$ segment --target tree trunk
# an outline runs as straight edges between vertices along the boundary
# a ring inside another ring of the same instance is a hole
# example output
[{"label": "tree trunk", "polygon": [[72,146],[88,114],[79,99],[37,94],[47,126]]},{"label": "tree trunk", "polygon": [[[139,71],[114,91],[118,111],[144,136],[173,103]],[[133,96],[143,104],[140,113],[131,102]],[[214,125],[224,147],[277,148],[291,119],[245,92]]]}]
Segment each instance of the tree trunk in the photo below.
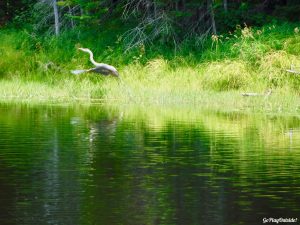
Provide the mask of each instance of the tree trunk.
[{"label": "tree trunk", "polygon": [[186,9],[186,0],[181,0],[181,8],[184,12]]},{"label": "tree trunk", "polygon": [[228,11],[228,0],[223,0],[223,4],[225,13],[229,12]]},{"label": "tree trunk", "polygon": [[71,17],[70,22],[71,20],[71,28],[73,29],[75,26],[74,21],[72,17],[73,15],[72,10],[70,6],[68,6],[69,13]]},{"label": "tree trunk", "polygon": [[213,0],[207,0],[209,14],[210,16],[212,31],[213,34],[217,34],[217,31],[216,26],[214,13],[213,6]]},{"label": "tree trunk", "polygon": [[55,22],[55,34],[58,36],[60,32],[59,16],[58,12],[57,1],[55,0],[53,0],[53,10]]}]

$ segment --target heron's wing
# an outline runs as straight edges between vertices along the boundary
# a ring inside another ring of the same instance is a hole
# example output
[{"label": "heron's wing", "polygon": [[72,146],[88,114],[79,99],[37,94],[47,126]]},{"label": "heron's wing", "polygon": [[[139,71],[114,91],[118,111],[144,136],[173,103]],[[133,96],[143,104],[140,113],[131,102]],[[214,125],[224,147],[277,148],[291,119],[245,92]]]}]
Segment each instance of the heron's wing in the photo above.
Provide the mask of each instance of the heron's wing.
[{"label": "heron's wing", "polygon": [[119,75],[116,69],[112,66],[105,64],[101,64],[97,66],[97,67],[89,69],[83,70],[72,70],[71,73],[76,75],[86,72],[92,72],[99,73],[106,76],[107,75],[111,74],[118,77]]},{"label": "heron's wing", "polygon": [[92,71],[100,73],[104,75],[108,75],[110,74],[118,77],[119,76],[118,72],[116,68],[112,66],[107,64],[102,63],[95,67],[94,70]]},{"label": "heron's wing", "polygon": [[71,73],[77,75],[83,73],[88,71],[86,70],[71,70]]},{"label": "heron's wing", "polygon": [[110,71],[105,68],[101,66],[100,66],[87,70],[90,72],[101,73],[99,74],[105,75],[109,75],[110,73]]}]

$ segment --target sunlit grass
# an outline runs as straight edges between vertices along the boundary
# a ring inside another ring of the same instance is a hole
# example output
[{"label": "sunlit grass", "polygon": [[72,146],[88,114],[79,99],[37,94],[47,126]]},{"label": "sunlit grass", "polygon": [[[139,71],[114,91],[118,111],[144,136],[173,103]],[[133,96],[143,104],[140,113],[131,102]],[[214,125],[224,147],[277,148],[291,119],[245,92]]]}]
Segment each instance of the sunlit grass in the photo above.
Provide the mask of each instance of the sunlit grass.
[{"label": "sunlit grass", "polygon": [[[277,26],[267,26],[259,30],[247,27],[239,28],[233,33],[223,36],[216,36],[211,41],[207,40],[207,47],[199,48],[201,54],[195,51],[188,55],[182,54],[188,50],[183,48],[181,56],[179,51],[173,58],[153,54],[153,49],[141,48],[144,50],[124,54],[119,48],[113,49],[109,46],[102,52],[95,48],[96,60],[112,63],[119,69],[121,76],[120,80],[110,77],[104,77],[92,74],[85,74],[78,76],[71,75],[69,70],[87,68],[91,67],[88,57],[75,49],[79,46],[104,46],[105,42],[100,44],[90,39],[82,40],[72,37],[69,41],[67,33],[56,39],[42,40],[25,32],[0,31],[1,42],[0,47],[0,101],[5,102],[75,102],[83,104],[97,102],[138,105],[177,105],[220,109],[225,110],[242,110],[276,112],[288,112],[297,113],[299,109],[299,92],[300,78],[296,75],[290,74],[285,71],[292,65],[300,66],[300,52],[294,50],[298,48],[299,33],[295,33],[293,25],[288,25]],[[240,96],[244,92],[254,92],[263,94],[270,88],[273,92],[271,96],[246,97]]]}]

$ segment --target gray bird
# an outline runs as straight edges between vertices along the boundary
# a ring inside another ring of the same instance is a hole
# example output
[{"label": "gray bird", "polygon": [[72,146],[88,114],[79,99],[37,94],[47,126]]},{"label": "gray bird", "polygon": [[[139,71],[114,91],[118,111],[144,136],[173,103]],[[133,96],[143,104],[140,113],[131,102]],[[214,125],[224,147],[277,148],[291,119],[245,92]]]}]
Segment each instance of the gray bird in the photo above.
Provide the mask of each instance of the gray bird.
[{"label": "gray bird", "polygon": [[87,72],[92,72],[99,73],[106,76],[107,75],[112,75],[118,77],[119,77],[119,74],[116,68],[110,65],[102,63],[97,63],[94,59],[93,54],[91,50],[87,48],[77,48],[80,50],[84,52],[85,52],[89,53],[90,57],[90,61],[95,65],[95,68],[88,69],[84,70],[72,70],[71,73],[75,74],[75,75]]}]

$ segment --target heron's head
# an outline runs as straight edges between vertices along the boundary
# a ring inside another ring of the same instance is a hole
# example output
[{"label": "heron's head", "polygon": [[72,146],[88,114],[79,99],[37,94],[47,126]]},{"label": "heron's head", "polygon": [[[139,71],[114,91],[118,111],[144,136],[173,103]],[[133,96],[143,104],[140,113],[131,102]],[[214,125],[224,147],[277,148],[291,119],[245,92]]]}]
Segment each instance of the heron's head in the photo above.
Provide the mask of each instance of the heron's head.
[{"label": "heron's head", "polygon": [[80,50],[84,52],[86,52],[90,53],[92,51],[90,49],[86,48],[77,48]]}]

